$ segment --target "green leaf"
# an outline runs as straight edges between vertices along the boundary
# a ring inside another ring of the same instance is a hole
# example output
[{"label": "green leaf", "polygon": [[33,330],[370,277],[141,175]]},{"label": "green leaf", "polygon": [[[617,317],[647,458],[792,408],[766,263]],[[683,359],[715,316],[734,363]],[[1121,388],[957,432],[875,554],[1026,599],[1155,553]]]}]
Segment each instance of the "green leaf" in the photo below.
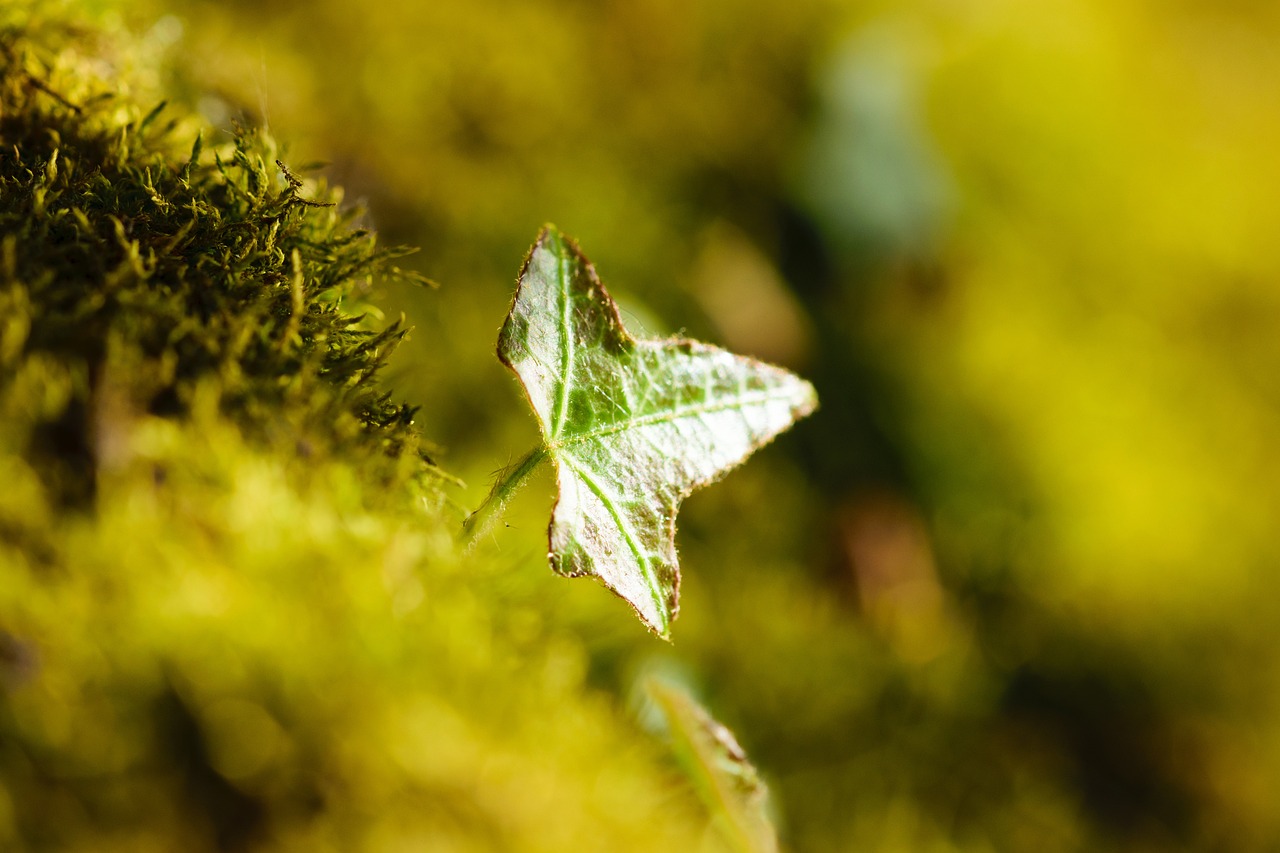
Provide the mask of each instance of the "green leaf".
[{"label": "green leaf", "polygon": [[778,849],[776,833],[767,811],[767,789],[731,731],[714,719],[682,689],[652,677],[646,685],[649,694],[662,712],[676,754],[714,820],[734,849],[743,853],[775,853]]},{"label": "green leaf", "polygon": [[557,465],[558,497],[549,530],[551,568],[565,576],[593,576],[632,605],[647,626],[666,638],[677,610],[679,571],[674,543],[675,519],[680,502],[695,488],[717,479],[818,404],[812,385],[786,371],[690,339],[636,340],[624,328],[617,308],[588,261],[575,244],[550,225],[543,230],[522,267],[514,303],[499,336],[498,355],[520,378],[541,426],[545,452]]}]

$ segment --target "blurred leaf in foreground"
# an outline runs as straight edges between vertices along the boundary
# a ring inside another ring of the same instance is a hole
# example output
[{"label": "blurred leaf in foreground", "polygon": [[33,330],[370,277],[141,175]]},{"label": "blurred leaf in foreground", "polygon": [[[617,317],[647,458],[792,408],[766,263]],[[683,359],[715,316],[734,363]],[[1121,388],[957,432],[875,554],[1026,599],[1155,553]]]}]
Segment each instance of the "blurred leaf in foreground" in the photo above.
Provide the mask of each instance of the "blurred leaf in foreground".
[{"label": "blurred leaf in foreground", "polygon": [[625,330],[617,308],[589,262],[574,243],[549,226],[543,230],[524,264],[514,304],[499,336],[498,357],[519,376],[540,423],[545,442],[500,483],[489,503],[500,505],[506,493],[547,455],[556,462],[559,496],[549,530],[551,566],[565,576],[594,576],[632,605],[646,625],[665,638],[678,608],[679,569],[674,544],[675,519],[680,501],[695,488],[717,479],[818,404],[812,385],[786,371],[688,339],[636,340]]},{"label": "blurred leaf in foreground", "polygon": [[647,684],[648,693],[662,711],[676,754],[690,776],[696,789],[734,849],[746,853],[774,853],[778,848],[776,834],[767,812],[767,789],[731,731],[714,719],[696,702],[681,689],[652,677]]}]

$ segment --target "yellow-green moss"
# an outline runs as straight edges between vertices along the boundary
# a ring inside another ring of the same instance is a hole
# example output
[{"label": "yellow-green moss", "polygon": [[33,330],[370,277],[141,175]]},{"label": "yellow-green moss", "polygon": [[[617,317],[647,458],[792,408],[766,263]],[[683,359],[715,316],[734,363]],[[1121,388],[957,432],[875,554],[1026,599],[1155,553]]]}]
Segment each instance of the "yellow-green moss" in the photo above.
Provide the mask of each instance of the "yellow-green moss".
[{"label": "yellow-green moss", "polygon": [[[0,292],[5,318],[0,367],[9,378],[25,377],[66,392],[37,411],[8,414],[10,439],[37,468],[56,500],[87,501],[113,417],[127,410],[180,416],[189,406],[194,386],[208,379],[222,410],[259,439],[304,456],[327,452],[365,455],[370,474],[402,483],[424,466],[412,408],[392,401],[371,381],[402,330],[375,328],[350,306],[400,251],[378,249],[371,233],[351,227],[358,212],[337,207],[340,194],[300,182],[281,161],[273,140],[250,129],[221,135],[186,114],[171,118],[163,103],[145,109],[119,95],[111,58],[75,27],[43,19],[0,29]],[[113,358],[128,369],[110,370]]]}]

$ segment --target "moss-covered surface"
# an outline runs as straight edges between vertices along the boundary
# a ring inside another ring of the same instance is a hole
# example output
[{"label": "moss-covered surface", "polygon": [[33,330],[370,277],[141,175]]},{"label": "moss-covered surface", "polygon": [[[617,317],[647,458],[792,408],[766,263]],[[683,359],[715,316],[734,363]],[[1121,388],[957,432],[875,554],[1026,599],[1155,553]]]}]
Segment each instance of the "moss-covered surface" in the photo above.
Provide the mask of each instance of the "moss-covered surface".
[{"label": "moss-covered surface", "polygon": [[265,134],[218,135],[180,106],[159,109],[145,85],[131,87],[128,49],[92,30],[10,9],[0,21],[0,848],[24,850],[474,850],[695,849],[712,843],[706,818],[660,745],[641,730],[617,697],[588,688],[586,655],[573,636],[545,624],[541,587],[509,576],[501,564],[460,556],[440,474],[425,454],[412,409],[381,391],[377,370],[401,330],[380,327],[359,301],[395,256],[355,228],[337,193],[294,178]]},{"label": "moss-covered surface", "polygon": [[377,249],[371,233],[350,228],[354,212],[341,212],[336,194],[305,187],[280,161],[269,137],[241,130],[231,142],[205,149],[203,129],[167,116],[163,101],[146,112],[119,97],[92,73],[94,57],[77,55],[83,38],[69,27],[45,22],[34,40],[13,27],[3,34],[0,134],[5,151],[0,184],[0,265],[7,311],[2,364],[19,382],[66,390],[41,411],[29,413],[29,435],[16,435],[58,500],[83,501],[92,497],[94,472],[112,427],[105,405],[164,415],[182,415],[202,384],[219,397],[221,411],[270,444],[296,443],[299,452],[365,453],[372,451],[403,464],[379,472],[401,483],[420,462],[412,408],[394,403],[372,381],[400,330],[372,328],[348,306],[397,252]]}]

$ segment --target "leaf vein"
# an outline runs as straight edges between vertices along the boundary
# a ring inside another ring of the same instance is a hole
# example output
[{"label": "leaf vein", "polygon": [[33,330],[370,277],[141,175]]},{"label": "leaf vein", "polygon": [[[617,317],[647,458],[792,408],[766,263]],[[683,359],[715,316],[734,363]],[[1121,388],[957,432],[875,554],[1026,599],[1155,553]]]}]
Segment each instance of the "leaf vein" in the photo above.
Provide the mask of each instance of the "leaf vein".
[{"label": "leaf vein", "polygon": [[635,534],[627,523],[625,515],[617,508],[615,496],[609,493],[589,474],[585,465],[570,454],[562,452],[555,457],[564,462],[587,486],[597,497],[609,513],[640,568],[662,624],[660,630],[666,630],[666,607],[659,595],[659,584],[650,566],[647,554],[642,551]]},{"label": "leaf vein", "polygon": [[561,435],[567,416],[573,365],[575,356],[573,336],[571,291],[568,272],[566,268],[566,259],[561,251],[556,252],[557,276],[560,285],[561,311],[560,333],[561,339],[561,379],[552,435],[556,439]]},{"label": "leaf vein", "polygon": [[570,436],[556,443],[556,447],[566,447],[593,439],[655,424],[671,423],[688,418],[700,418],[704,415],[782,400],[791,400],[795,396],[789,391],[767,391],[741,395],[708,404],[700,404],[642,415]]}]

